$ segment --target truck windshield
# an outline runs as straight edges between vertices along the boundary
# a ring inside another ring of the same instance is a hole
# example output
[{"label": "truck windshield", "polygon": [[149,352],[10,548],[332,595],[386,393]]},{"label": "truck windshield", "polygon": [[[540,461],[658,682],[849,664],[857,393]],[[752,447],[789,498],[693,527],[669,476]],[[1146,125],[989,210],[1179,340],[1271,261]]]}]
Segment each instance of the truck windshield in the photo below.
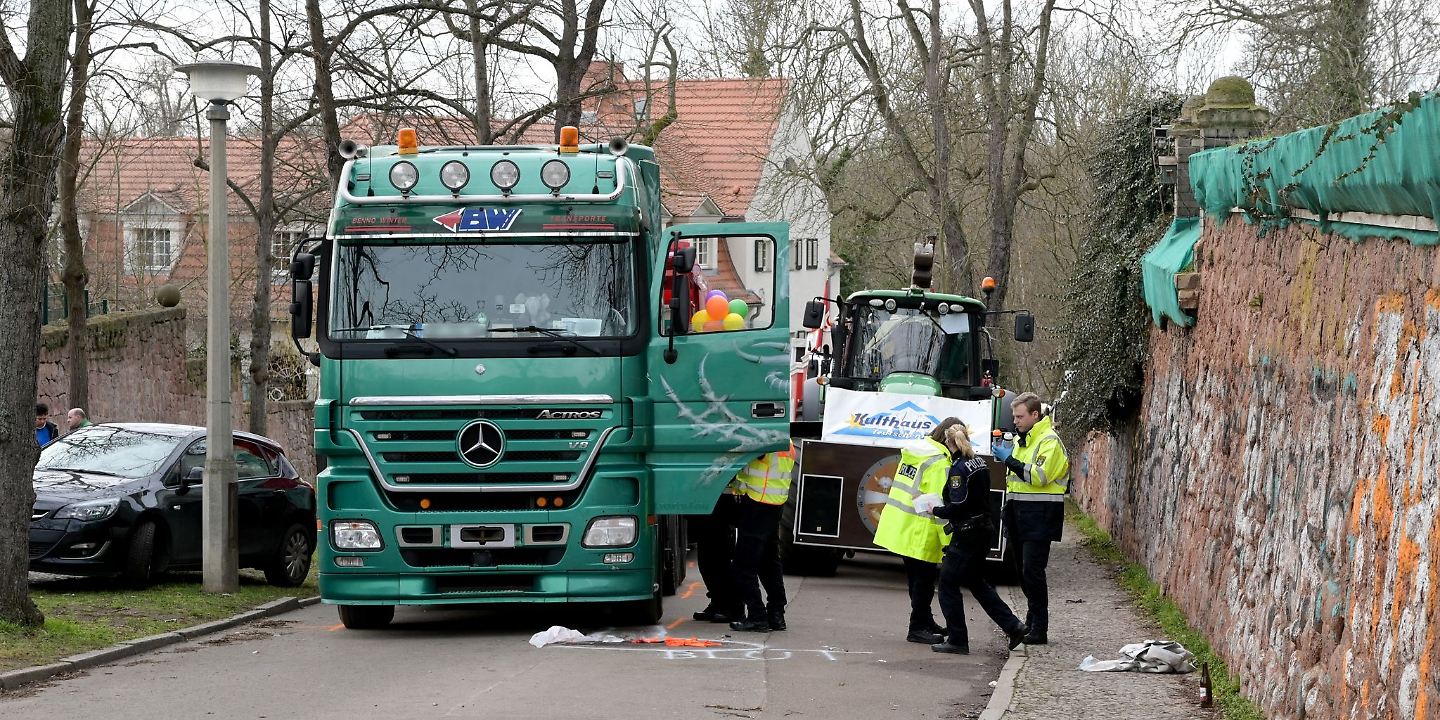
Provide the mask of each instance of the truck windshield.
[{"label": "truck windshield", "polygon": [[348,243],[337,246],[329,323],[330,335],[337,340],[376,339],[402,340],[412,335],[430,339],[462,339],[564,336],[628,336],[635,332],[633,247],[629,238],[588,239],[584,244],[516,241],[451,244]]},{"label": "truck windshield", "polygon": [[918,308],[899,308],[893,311],[862,305],[855,312],[853,336],[852,377],[864,380],[881,380],[891,373],[910,372],[929,375],[944,383],[970,383],[971,338],[969,317],[961,313],[939,316]]}]

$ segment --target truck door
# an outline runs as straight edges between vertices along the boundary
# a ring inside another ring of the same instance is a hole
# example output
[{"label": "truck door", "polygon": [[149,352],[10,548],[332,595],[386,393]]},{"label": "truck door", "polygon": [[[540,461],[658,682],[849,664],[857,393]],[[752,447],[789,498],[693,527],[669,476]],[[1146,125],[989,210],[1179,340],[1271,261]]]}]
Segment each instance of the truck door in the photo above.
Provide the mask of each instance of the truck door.
[{"label": "truck door", "polygon": [[[653,327],[659,329],[648,348],[650,414],[653,419],[653,445],[646,459],[655,479],[655,512],[665,514],[701,514],[710,512],[720,492],[746,462],[764,453],[789,447],[789,412],[790,320],[788,268],[791,264],[787,223],[781,223],[682,224],[663,231],[651,289]],[[708,284],[707,296],[683,318],[673,318],[661,299],[666,276],[667,257],[681,244],[693,247]],[[672,333],[672,321],[685,324],[686,334]]]}]

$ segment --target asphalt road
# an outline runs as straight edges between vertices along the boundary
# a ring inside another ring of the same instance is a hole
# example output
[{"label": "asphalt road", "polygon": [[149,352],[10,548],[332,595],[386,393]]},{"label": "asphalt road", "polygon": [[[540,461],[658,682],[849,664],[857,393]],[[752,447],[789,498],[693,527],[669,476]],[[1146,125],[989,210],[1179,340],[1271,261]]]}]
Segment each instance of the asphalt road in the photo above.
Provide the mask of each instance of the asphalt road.
[{"label": "asphalt road", "polygon": [[[400,608],[393,626],[383,631],[344,631],[332,606],[317,606],[0,697],[0,719],[101,717],[110,720],[169,718],[503,718],[508,719],[673,718],[809,718],[873,720],[880,718],[974,718],[983,707],[1006,656],[1002,638],[969,600],[971,656],[940,655],[904,640],[907,604],[902,566],[892,558],[871,557],[845,563],[835,578],[787,577],[789,631],[764,635],[731,632],[726,626],[693,621],[690,613],[705,607],[704,588],[693,568],[681,594],[667,599],[664,624],[670,637],[713,639],[724,644],[704,649],[631,643],[533,648],[526,640],[554,623],[588,632],[607,627],[598,616],[541,606],[449,609]],[[659,628],[613,628],[613,634],[632,637],[660,635]]]}]

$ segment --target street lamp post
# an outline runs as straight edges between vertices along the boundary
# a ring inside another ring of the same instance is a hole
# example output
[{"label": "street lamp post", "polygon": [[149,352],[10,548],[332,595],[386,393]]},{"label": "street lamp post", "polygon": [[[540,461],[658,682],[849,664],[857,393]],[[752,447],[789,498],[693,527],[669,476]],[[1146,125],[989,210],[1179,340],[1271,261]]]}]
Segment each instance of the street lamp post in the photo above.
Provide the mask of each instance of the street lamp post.
[{"label": "street lamp post", "polygon": [[175,69],[188,75],[193,95],[210,101],[206,116],[210,120],[209,227],[207,294],[207,436],[203,486],[203,590],[223,594],[238,590],[238,547],[236,467],[234,459],[231,407],[231,377],[229,280],[230,276],[226,189],[227,174],[225,144],[229,103],[246,94],[249,77],[259,73],[256,67],[225,61],[213,61],[181,65]]}]

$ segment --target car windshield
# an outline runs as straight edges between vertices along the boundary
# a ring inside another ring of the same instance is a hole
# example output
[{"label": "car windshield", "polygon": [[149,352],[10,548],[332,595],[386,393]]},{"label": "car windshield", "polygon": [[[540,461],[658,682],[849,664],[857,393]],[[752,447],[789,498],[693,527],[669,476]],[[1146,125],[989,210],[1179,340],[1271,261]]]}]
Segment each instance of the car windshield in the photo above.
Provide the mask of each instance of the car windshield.
[{"label": "car windshield", "polygon": [[341,244],[337,251],[328,333],[337,340],[426,338],[431,340],[554,336],[628,336],[635,332],[633,246],[628,238],[589,238],[583,243],[478,240],[463,244]]},{"label": "car windshield", "polygon": [[147,477],[159,471],[182,439],[170,435],[102,425],[82,428],[60,438],[43,449],[35,470],[76,471],[93,473],[119,481]]},{"label": "car windshield", "polygon": [[881,380],[891,373],[908,372],[930,375],[943,383],[969,383],[970,337],[969,317],[962,313],[939,316],[918,308],[898,308],[893,311],[866,305],[857,308],[854,328],[855,352],[852,358],[852,376],[861,379]]}]

